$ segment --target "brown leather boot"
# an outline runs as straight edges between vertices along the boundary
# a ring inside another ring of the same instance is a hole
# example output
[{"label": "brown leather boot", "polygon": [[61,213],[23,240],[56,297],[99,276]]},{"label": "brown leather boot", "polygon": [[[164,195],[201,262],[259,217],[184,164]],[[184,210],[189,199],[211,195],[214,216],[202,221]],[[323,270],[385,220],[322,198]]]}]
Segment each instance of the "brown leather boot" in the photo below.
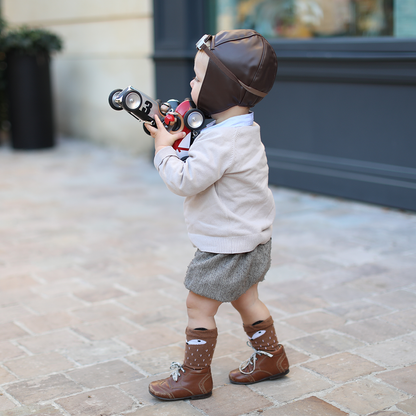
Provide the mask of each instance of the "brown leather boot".
[{"label": "brown leather boot", "polygon": [[211,373],[211,364],[217,338],[217,329],[209,330],[203,330],[186,328],[186,341],[185,356],[183,366],[176,362],[172,363],[171,368],[173,371],[170,377],[157,381],[151,382],[149,386],[149,391],[151,395],[159,399],[169,401],[191,399],[203,399],[211,396],[213,385]]},{"label": "brown leather boot", "polygon": [[244,325],[244,329],[249,338],[248,345],[252,347],[254,351],[250,358],[241,364],[239,368],[232,371],[229,373],[230,382],[234,384],[251,384],[266,380],[273,380],[281,377],[289,373],[289,363],[283,346],[279,344],[276,336],[272,317],[270,317],[263,322],[253,325]]}]

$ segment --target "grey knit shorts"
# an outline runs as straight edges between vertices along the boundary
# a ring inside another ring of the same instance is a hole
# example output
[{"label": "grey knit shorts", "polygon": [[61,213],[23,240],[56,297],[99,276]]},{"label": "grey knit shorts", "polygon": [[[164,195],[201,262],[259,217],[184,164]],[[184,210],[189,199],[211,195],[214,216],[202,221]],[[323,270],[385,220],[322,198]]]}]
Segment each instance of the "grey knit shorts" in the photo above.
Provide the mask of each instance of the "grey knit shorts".
[{"label": "grey knit shorts", "polygon": [[231,254],[220,254],[204,252],[197,250],[193,259],[188,267],[184,282],[187,289],[199,295],[223,302],[231,302],[237,299],[249,289],[253,285],[264,280],[265,275],[270,268],[271,260],[271,240],[265,244],[261,244],[252,251],[247,253]]}]

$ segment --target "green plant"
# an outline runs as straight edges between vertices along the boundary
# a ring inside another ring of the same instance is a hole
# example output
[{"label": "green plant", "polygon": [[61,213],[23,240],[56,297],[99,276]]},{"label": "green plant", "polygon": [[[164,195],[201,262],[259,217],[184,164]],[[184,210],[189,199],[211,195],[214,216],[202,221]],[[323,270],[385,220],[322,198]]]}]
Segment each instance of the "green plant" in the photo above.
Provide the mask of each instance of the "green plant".
[{"label": "green plant", "polygon": [[26,26],[22,26],[14,29],[10,29],[3,31],[1,44],[3,50],[6,54],[12,52],[20,52],[35,55],[38,53],[43,52],[51,53],[62,49],[62,41],[59,36],[47,30],[38,28],[30,28]]}]

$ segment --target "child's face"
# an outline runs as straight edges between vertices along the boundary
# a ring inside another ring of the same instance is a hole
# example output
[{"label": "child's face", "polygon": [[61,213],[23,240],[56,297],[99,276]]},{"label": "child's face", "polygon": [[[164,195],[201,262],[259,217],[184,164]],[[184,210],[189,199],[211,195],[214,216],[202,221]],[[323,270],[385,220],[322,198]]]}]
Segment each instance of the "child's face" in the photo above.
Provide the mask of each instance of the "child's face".
[{"label": "child's face", "polygon": [[209,58],[207,54],[203,52],[198,52],[195,57],[194,66],[195,78],[191,80],[190,85],[192,89],[191,94],[191,98],[197,106],[200,91],[205,75],[207,69]]}]

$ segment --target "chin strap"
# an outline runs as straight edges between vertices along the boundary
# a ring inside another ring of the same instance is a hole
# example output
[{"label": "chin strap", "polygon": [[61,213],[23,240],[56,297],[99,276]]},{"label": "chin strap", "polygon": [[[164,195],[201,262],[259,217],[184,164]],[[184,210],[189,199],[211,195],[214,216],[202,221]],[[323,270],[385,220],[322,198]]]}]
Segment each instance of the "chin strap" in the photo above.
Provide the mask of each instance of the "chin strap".
[{"label": "chin strap", "polygon": [[264,98],[268,94],[253,88],[247,85],[237,78],[237,76],[230,71],[222,62],[211,50],[207,44],[208,41],[213,40],[214,37],[211,35],[204,35],[196,44],[197,49],[204,51],[227,76],[239,84],[247,91],[257,96]]},{"label": "chin strap", "polygon": [[[239,369],[241,373],[246,375],[251,374],[254,372],[256,364],[257,359],[258,359],[257,355],[265,355],[271,358],[273,355],[267,352],[259,350],[256,350],[249,341],[247,341],[247,345],[253,349],[254,351],[248,360],[247,360],[240,364]],[[249,372],[244,371],[246,368],[250,366],[251,364],[252,368]]]}]

